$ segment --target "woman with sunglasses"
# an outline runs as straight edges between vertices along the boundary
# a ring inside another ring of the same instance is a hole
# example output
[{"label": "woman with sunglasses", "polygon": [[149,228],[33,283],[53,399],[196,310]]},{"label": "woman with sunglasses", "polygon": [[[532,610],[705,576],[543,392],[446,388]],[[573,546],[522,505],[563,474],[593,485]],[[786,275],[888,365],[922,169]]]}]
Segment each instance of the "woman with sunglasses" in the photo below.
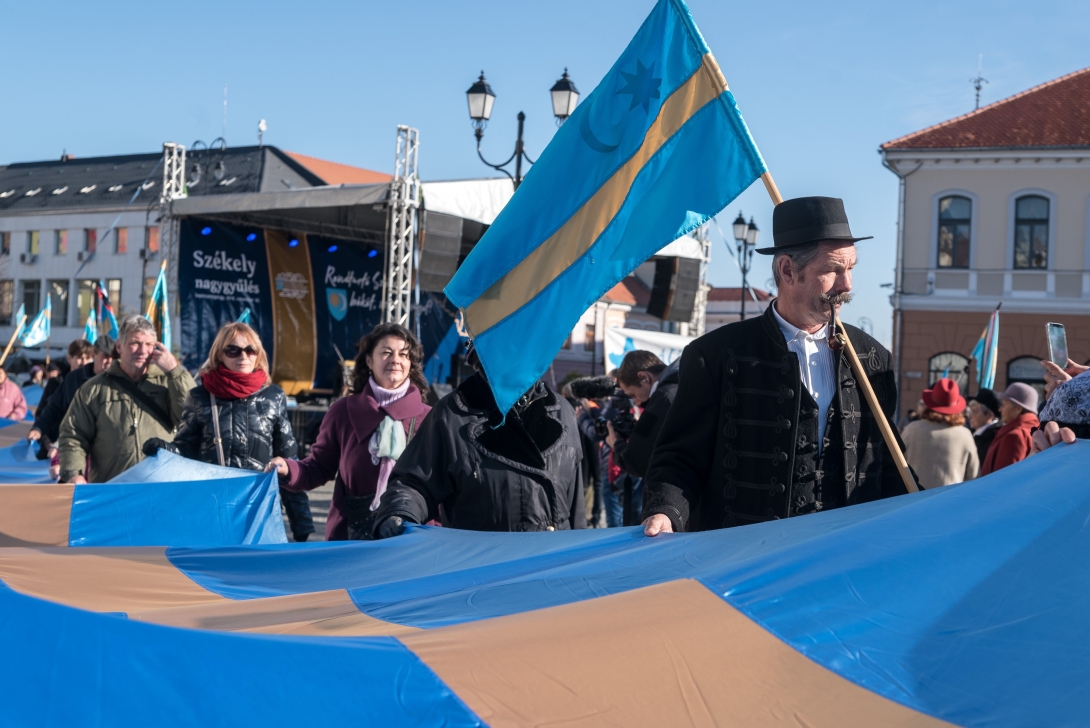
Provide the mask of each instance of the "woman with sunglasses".
[{"label": "woman with sunglasses", "polygon": [[[270,382],[269,363],[259,337],[251,327],[242,323],[229,323],[221,328],[212,345],[208,358],[200,369],[200,384],[189,393],[173,443],[150,439],[144,446],[145,454],[151,455],[161,447],[188,458],[245,470],[264,471],[268,463],[276,458],[295,457],[297,448],[287,411],[286,395],[280,387]],[[306,541],[314,529],[307,494],[282,490],[281,495],[295,541]]]},{"label": "woman with sunglasses", "polygon": [[352,394],[335,402],[323,419],[318,436],[307,457],[301,461],[275,457],[266,469],[278,471],[282,487],[299,491],[313,489],[336,479],[326,527],[326,540],[346,540],[370,536],[372,513],[378,506],[395,463],[431,408],[422,399],[428,385],[422,373],[423,349],[415,336],[403,326],[388,323],[379,325],[361,340],[354,366]]}]

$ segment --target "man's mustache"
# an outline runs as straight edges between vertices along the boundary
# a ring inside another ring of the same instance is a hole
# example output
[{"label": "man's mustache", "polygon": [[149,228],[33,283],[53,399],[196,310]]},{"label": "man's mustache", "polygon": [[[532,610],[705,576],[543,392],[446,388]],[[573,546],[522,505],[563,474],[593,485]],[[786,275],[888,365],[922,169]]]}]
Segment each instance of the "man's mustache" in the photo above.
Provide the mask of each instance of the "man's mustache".
[{"label": "man's mustache", "polygon": [[825,294],[820,295],[821,301],[827,305],[841,305],[850,303],[853,299],[854,295],[851,291],[833,295]]}]

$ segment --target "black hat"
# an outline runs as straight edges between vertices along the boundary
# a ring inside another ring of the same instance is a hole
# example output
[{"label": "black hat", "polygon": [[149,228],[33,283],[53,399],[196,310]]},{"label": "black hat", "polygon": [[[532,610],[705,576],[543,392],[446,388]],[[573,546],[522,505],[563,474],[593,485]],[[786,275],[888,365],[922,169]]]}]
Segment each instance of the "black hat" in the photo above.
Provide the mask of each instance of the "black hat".
[{"label": "black hat", "polygon": [[999,401],[997,395],[991,389],[985,388],[981,388],[976,395],[967,398],[969,402],[976,401],[988,409],[994,414],[999,414]]},{"label": "black hat", "polygon": [[870,239],[874,236],[860,237],[853,236],[850,230],[842,199],[826,197],[803,197],[784,201],[774,208],[773,223],[774,246],[758,249],[754,252],[770,255],[797,246],[828,240],[850,242]]}]

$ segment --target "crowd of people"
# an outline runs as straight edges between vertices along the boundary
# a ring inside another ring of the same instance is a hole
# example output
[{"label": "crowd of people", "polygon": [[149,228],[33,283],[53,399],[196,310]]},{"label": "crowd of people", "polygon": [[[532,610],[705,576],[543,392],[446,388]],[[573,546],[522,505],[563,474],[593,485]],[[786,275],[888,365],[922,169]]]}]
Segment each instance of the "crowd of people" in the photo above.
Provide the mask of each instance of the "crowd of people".
[{"label": "crowd of people", "polygon": [[[403,326],[382,323],[360,341],[349,388],[326,412],[310,451],[300,458],[284,391],[272,381],[269,361],[257,332],[245,323],[228,323],[218,333],[195,379],[159,341],[152,323],[137,315],[124,319],[116,342],[107,336],[69,346],[66,372],[34,372],[47,385],[28,439],[38,441],[61,483],[105,482],[161,450],[211,464],[275,474],[293,540],[304,541],[315,531],[307,491],[335,482],[325,533],[326,540],[390,538],[416,523],[486,531],[548,531],[643,524],[645,534],[705,530],[793,517],[961,482],[1005,468],[1047,447],[1090,435],[1090,368],[1070,362],[1064,369],[1045,361],[1047,401],[1038,415],[1038,390],[1022,383],[964,398],[956,381],[942,377],[924,392],[913,419],[890,437],[878,423],[892,420],[897,396],[890,352],[855,326],[833,326],[837,309],[849,301],[856,242],[839,199],[803,198],[777,205],[773,222],[774,246],[756,251],[770,255],[779,295],[762,316],[718,329],[694,341],[669,366],[649,351],[630,351],[609,378],[575,380],[558,392],[537,381],[507,413],[499,410],[477,353],[470,344],[465,359],[475,372],[443,398],[429,402],[420,341]],[[0,366],[0,416],[18,419],[27,411],[20,389]],[[890,446],[903,449],[915,484],[897,468]],[[865,376],[880,405],[873,411],[862,396],[858,376]],[[846,342],[862,355],[854,365],[846,354]]]}]

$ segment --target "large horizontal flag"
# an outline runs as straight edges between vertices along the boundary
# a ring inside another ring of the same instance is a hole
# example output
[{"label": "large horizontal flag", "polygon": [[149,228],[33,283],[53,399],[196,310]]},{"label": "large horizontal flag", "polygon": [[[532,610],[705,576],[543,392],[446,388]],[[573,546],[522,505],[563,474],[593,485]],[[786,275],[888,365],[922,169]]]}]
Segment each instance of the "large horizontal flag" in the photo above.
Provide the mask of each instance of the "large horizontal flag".
[{"label": "large horizontal flag", "polygon": [[[218,547],[72,548],[39,548],[18,537],[28,525],[15,508],[0,508],[0,526],[20,548],[0,548],[0,642],[7,658],[0,663],[0,725],[269,725],[511,726],[684,725],[994,727],[1084,725],[1090,710],[1090,559],[1090,489],[1083,483],[1090,443],[1079,440],[967,483],[794,518],[716,531],[644,537],[639,527],[529,533],[494,533],[420,527],[388,540]],[[72,519],[85,498],[104,498],[86,517],[126,516],[148,531],[162,518],[165,536],[175,536],[174,521],[199,517],[187,492],[200,482],[145,486],[147,497],[110,495],[76,486]],[[308,685],[307,700],[282,686],[286,665],[322,664],[323,678]],[[10,505],[41,498],[36,486],[10,488]]]},{"label": "large horizontal flag", "polygon": [[51,330],[51,317],[52,311],[51,298],[51,294],[47,294],[46,305],[37,315],[20,337],[20,343],[25,347],[33,347],[45,342],[50,338]]},{"label": "large horizontal flag", "polygon": [[278,486],[274,475],[212,466],[161,450],[156,457],[146,459],[110,483],[80,484],[57,484],[49,477],[49,460],[41,461],[28,452],[26,441],[0,450],[0,477],[14,485],[0,484],[0,562],[5,547],[18,546],[195,546],[232,546],[246,544],[286,543]]},{"label": "large horizontal flag", "polygon": [[682,0],[660,0],[623,53],[598,86],[561,127],[512,198],[447,286],[446,295],[462,310],[465,328],[473,339],[500,409],[505,412],[544,373],[580,315],[598,298],[656,251],[710,219],[767,170],[719,67]]},{"label": "large horizontal flag", "polygon": [[172,346],[171,323],[168,304],[168,297],[166,273],[166,261],[163,261],[149,304],[145,317],[156,327],[158,338],[169,351]]}]

